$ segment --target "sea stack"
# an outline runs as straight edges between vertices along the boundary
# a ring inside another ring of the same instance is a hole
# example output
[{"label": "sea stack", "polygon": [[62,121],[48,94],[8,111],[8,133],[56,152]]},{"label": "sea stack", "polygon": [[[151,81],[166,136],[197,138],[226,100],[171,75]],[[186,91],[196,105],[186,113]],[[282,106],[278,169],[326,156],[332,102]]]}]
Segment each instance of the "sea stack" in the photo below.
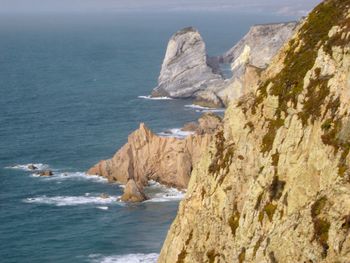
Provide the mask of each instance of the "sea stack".
[{"label": "sea stack", "polygon": [[174,98],[186,98],[193,97],[196,92],[205,88],[212,83],[222,79],[222,75],[214,73],[215,69],[210,67],[207,62],[207,54],[205,44],[198,30],[192,27],[188,27],[181,30],[174,34],[169,41],[158,81],[158,86],[153,90],[152,95],[154,97],[166,96]]}]

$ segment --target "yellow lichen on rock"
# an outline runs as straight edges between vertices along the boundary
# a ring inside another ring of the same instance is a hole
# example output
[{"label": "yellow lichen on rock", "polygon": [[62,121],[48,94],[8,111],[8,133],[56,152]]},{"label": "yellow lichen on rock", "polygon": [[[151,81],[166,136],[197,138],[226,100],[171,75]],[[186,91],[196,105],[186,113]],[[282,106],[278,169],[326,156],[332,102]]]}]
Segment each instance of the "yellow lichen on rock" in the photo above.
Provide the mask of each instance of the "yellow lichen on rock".
[{"label": "yellow lichen on rock", "polygon": [[[305,20],[292,40],[282,50],[268,69],[261,74],[262,79],[255,93],[247,94],[236,101],[232,101],[225,114],[223,133],[216,135],[216,140],[202,157],[192,173],[188,191],[180,206],[177,216],[170,229],[159,258],[160,263],[192,262],[350,262],[350,242],[349,238],[350,212],[350,171],[349,166],[350,138],[349,105],[350,83],[350,63],[349,42],[343,41],[349,20],[350,1],[327,0],[320,4]],[[334,26],[339,26],[342,32],[335,31]],[[334,35],[344,37],[335,40]]]}]

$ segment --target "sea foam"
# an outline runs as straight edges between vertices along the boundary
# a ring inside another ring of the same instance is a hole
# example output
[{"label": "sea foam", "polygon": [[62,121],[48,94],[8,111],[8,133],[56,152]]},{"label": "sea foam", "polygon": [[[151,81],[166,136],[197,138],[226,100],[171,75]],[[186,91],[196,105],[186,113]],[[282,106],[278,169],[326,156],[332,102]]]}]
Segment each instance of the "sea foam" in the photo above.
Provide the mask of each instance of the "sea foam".
[{"label": "sea foam", "polygon": [[31,198],[27,198],[23,200],[26,203],[42,204],[60,206],[70,206],[85,205],[90,204],[99,205],[114,204],[118,204],[120,205],[121,203],[117,201],[120,197],[121,196],[110,196],[107,198],[105,198],[97,196],[56,196],[50,197],[43,195],[44,196],[40,196]]},{"label": "sea foam", "polygon": [[158,133],[159,136],[164,137],[173,137],[182,139],[185,138],[190,135],[191,135],[195,133],[191,131],[184,131],[178,128],[175,128],[171,129],[167,130],[169,131],[163,132]]},{"label": "sea foam", "polygon": [[199,105],[192,104],[190,105],[186,105],[183,107],[193,109],[197,112],[215,112],[219,113],[221,112],[225,112],[225,109],[223,108],[212,108],[199,106]]},{"label": "sea foam", "polygon": [[155,253],[145,254],[141,253],[138,253],[134,254],[119,255],[109,256],[105,256],[99,255],[94,254],[89,256],[90,260],[90,262],[95,263],[156,263],[159,256],[160,255]]},{"label": "sea foam", "polygon": [[181,191],[175,188],[170,188],[151,180],[150,182],[149,180],[149,185],[145,190],[150,199],[145,201],[146,202],[161,202],[178,201],[183,199],[185,195],[185,191]]},{"label": "sea foam", "polygon": [[154,100],[173,100],[172,98],[168,97],[152,97],[149,95],[147,96],[139,96],[137,97],[141,99]]},{"label": "sea foam", "polygon": [[45,170],[50,168],[49,165],[40,163],[29,163],[27,164],[17,164],[12,166],[4,167],[7,169],[14,169],[26,171],[34,171],[30,169],[29,170],[28,166],[32,165],[36,167],[37,169],[35,170]]}]

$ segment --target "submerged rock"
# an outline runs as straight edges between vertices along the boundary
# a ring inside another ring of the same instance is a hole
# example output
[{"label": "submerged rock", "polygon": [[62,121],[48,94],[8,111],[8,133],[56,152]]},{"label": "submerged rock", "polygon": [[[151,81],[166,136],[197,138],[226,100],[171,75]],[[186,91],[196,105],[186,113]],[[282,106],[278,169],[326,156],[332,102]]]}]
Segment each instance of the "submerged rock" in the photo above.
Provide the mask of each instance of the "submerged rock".
[{"label": "submerged rock", "polygon": [[132,179],[130,179],[125,186],[124,190],[124,194],[122,195],[121,200],[125,202],[140,202],[144,201],[148,199],[144,193],[139,186],[137,186],[136,182]]},{"label": "submerged rock", "polygon": [[30,164],[26,167],[30,170],[37,170],[38,169],[35,165],[31,164]]},{"label": "submerged rock", "polygon": [[53,172],[50,170],[45,170],[37,172],[38,175],[44,177],[46,177],[53,176]]}]

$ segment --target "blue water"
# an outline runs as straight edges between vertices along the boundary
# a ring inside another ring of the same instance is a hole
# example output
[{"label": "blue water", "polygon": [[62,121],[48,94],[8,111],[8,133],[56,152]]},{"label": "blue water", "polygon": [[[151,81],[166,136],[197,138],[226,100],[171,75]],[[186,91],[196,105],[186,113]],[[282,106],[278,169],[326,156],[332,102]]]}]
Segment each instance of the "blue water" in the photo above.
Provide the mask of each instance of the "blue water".
[{"label": "blue water", "polygon": [[[87,178],[81,173],[101,159],[109,158],[127,139],[127,135],[138,126],[139,122],[144,122],[156,132],[171,128],[181,127],[185,122],[195,120],[201,114],[183,106],[191,102],[182,100],[159,101],[139,99],[139,95],[147,95],[155,85],[167,42],[171,34],[182,27],[192,25],[198,27],[207,43],[208,52],[212,55],[220,54],[230,48],[248,29],[251,24],[286,20],[291,19],[272,16],[263,16],[205,13],[137,14],[101,15],[16,17],[6,16],[0,17],[0,238],[0,262],[136,262],[143,257],[148,262],[154,262],[159,252],[169,226],[176,214],[179,201],[151,202],[134,205],[121,204],[113,200],[103,201],[97,197],[102,193],[107,193],[115,198],[123,192],[117,184],[109,184],[95,178]],[[39,178],[24,170],[5,168],[23,164],[40,163],[48,166],[56,172],[54,178]]]}]

